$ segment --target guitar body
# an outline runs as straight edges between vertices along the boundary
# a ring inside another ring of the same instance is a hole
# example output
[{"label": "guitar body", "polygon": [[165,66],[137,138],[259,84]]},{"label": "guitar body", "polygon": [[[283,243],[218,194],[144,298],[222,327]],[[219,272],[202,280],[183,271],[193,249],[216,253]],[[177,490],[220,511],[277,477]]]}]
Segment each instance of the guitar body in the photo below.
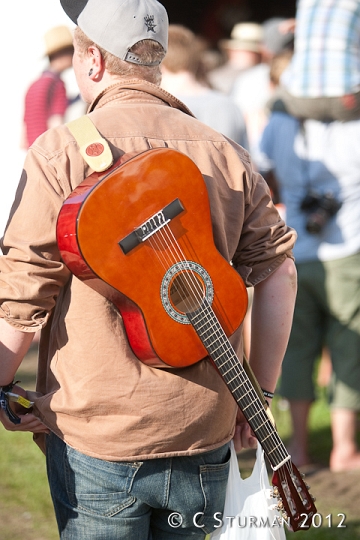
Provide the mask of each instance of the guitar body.
[{"label": "guitar body", "polygon": [[[198,168],[187,156],[174,150],[160,148],[147,151],[109,169],[106,174],[93,174],[78,186],[65,202],[59,214],[57,226],[57,241],[63,261],[76,276],[114,303],[121,313],[129,342],[136,356],[145,363],[158,367],[184,367],[195,363],[207,356],[207,351],[185,316],[186,308],[178,293],[188,286],[188,282],[208,298],[227,336],[232,335],[242,322],[247,308],[247,295],[245,286],[240,276],[221,255],[215,247],[206,185]],[[171,217],[165,224],[167,212]]]},{"label": "guitar body", "polygon": [[310,527],[302,525],[304,516],[312,517],[316,511],[313,499],[288,453],[228,338],[240,326],[247,309],[246,287],[238,274],[216,249],[213,239],[211,218],[205,182],[198,168],[187,156],[174,150],[161,148],[147,151],[132,157],[126,156],[104,174],[95,173],[83,181],[66,200],[59,214],[57,226],[57,240],[62,258],[73,274],[112,302],[121,313],[129,342],[136,356],[146,364],[156,367],[177,368],[189,366],[208,356],[212,360],[263,448],[273,469],[274,496],[279,498],[277,509],[289,522],[289,527],[294,531]]}]

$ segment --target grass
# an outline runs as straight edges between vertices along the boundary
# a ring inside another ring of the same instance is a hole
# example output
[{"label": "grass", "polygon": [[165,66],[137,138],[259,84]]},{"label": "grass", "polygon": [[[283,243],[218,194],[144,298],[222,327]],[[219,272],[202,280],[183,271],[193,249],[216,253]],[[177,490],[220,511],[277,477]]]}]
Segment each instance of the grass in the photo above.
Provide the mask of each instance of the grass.
[{"label": "grass", "polygon": [[0,465],[0,486],[1,498],[0,515],[1,531],[0,536],[2,540],[54,540],[58,537],[56,525],[45,472],[45,459],[33,441],[30,433],[10,433],[0,429],[0,445],[2,449]]},{"label": "grass", "polygon": [[[30,433],[12,433],[0,428],[0,446],[1,450],[0,467],[0,540],[57,540],[58,536],[45,470],[45,458],[33,441]],[[296,533],[295,540],[352,540],[360,538],[360,523],[357,513],[351,515],[341,499],[327,499],[327,493],[316,493],[318,510],[323,519],[323,526]],[[310,425],[310,452],[314,460],[326,466],[328,462],[331,446],[330,416],[324,391],[320,391],[318,399],[311,410]],[[286,443],[290,435],[290,421],[286,403],[275,397],[273,411],[281,439]],[[17,377],[27,389],[33,389],[35,381],[36,350],[32,350],[23,363]],[[347,513],[346,528],[337,528],[340,520],[337,514]],[[326,516],[331,514],[333,522],[330,528]],[[288,539],[293,538],[293,533],[286,531]]]},{"label": "grass", "polygon": [[[325,389],[318,387],[318,398],[313,405],[310,411],[309,428],[309,452],[314,462],[321,464],[325,466],[328,465],[331,448],[331,437],[330,416]],[[272,407],[277,427],[282,439],[287,442],[290,437],[291,433],[291,428],[290,417],[286,401],[280,399],[276,396]]]},{"label": "grass", "polygon": [[[1,450],[0,467],[0,491],[1,495],[0,510],[0,540],[55,540],[59,538],[46,476],[45,457],[33,441],[31,433],[12,433],[0,428],[0,446]],[[35,389],[35,371],[37,351],[35,346],[30,351],[17,374],[23,386],[28,389]]]},{"label": "grass", "polygon": [[[346,507],[346,502],[350,496],[344,494],[344,498],[336,497],[336,489],[331,493],[327,493],[322,489],[318,494],[318,487],[315,482],[311,487],[311,492],[315,492],[317,496],[316,503],[318,514],[314,521],[315,526],[306,531],[298,531],[294,537],[294,533],[286,531],[287,539],[304,540],[352,540],[360,538],[360,522],[358,516],[358,512]],[[329,460],[332,444],[330,418],[330,414],[327,401],[325,388],[318,388],[318,398],[313,405],[310,412],[309,427],[309,453],[315,463],[328,467]],[[285,444],[289,441],[291,430],[290,416],[285,402],[275,397],[273,407],[273,412],[279,433]],[[341,482],[339,476],[335,476],[334,484]],[[346,518],[343,527],[342,520],[344,514]],[[351,476],[352,482],[356,482],[355,478]],[[311,483],[311,477],[305,481]]]}]

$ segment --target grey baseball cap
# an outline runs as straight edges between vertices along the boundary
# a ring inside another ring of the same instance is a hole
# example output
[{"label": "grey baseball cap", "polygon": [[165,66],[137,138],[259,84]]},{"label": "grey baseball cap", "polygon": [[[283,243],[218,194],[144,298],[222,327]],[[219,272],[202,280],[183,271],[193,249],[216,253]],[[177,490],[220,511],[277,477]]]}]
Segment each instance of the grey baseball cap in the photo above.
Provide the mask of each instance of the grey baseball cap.
[{"label": "grey baseball cap", "polygon": [[165,51],[167,50],[168,36],[168,17],[164,6],[156,0],[60,0],[62,7],[71,20],[92,40],[99,46],[123,60],[137,64],[142,64],[141,60],[134,53],[129,53],[129,49],[137,42],[146,39],[154,40],[161,44]]}]

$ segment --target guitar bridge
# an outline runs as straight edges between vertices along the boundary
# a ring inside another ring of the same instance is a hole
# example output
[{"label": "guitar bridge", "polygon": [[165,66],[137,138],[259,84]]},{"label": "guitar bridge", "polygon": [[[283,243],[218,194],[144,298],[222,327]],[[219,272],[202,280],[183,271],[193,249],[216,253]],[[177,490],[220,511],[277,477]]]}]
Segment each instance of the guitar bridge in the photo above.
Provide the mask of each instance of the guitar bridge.
[{"label": "guitar bridge", "polygon": [[136,247],[156,233],[184,210],[183,206],[179,199],[175,199],[174,201],[152,216],[131,233],[122,239],[119,243],[119,245],[125,255],[127,254]]}]

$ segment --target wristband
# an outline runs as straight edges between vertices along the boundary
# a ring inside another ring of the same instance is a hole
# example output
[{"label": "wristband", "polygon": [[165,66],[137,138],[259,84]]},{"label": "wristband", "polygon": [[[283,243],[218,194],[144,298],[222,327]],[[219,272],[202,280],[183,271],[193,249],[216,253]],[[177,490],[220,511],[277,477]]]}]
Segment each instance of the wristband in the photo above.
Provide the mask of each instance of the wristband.
[{"label": "wristband", "polygon": [[16,384],[17,384],[21,381],[13,381],[7,385],[4,386],[0,386],[0,390],[6,393],[9,392],[11,392]]},{"label": "wristband", "polygon": [[7,387],[3,387],[1,388],[0,389],[0,408],[3,409],[9,419],[13,424],[18,425],[21,421],[21,420],[12,410],[9,405],[9,398],[7,394],[3,389]]},{"label": "wristband", "polygon": [[13,424],[17,425],[22,421],[12,410],[9,405],[9,398],[8,394],[13,390],[14,386],[21,381],[13,381],[7,385],[0,387],[0,408],[3,409],[9,419]]},{"label": "wristband", "polygon": [[261,389],[265,397],[270,398],[268,399],[273,399],[274,395],[274,393],[263,389]]}]

